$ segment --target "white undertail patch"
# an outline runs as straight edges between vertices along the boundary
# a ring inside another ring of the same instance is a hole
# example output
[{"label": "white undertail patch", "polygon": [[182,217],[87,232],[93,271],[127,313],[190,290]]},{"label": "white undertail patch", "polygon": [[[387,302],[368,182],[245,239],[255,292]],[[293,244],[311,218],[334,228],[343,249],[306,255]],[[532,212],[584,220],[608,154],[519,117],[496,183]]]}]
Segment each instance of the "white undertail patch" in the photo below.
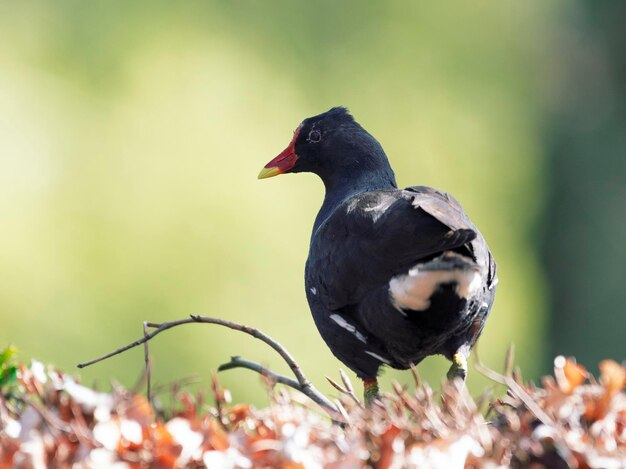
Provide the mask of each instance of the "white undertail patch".
[{"label": "white undertail patch", "polygon": [[350,323],[346,320],[341,315],[337,314],[333,314],[329,317],[341,327],[354,335],[356,338],[364,343],[367,343],[366,337],[358,331],[354,325]]},{"label": "white undertail patch", "polygon": [[433,270],[422,269],[415,267],[406,275],[400,275],[392,278],[388,284],[394,305],[399,310],[406,309],[418,311],[427,309],[430,305],[431,298],[440,285],[450,283],[456,283],[456,293],[463,298],[468,298],[474,295],[480,288],[482,281],[479,271],[475,269]]},{"label": "white undertail patch", "polygon": [[311,287],[310,290],[310,291],[315,297],[317,294],[317,289],[315,287]]}]

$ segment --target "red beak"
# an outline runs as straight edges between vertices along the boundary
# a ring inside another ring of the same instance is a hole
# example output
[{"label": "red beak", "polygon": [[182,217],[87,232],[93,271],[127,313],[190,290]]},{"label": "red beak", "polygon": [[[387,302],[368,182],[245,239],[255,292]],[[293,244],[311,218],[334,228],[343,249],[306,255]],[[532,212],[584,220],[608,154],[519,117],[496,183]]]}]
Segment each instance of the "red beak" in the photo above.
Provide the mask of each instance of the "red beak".
[{"label": "red beak", "polygon": [[258,175],[258,179],[262,179],[272,177],[286,172],[295,166],[298,157],[295,152],[295,143],[301,127],[298,127],[294,133],[294,136],[288,147],[268,163],[265,166]]}]

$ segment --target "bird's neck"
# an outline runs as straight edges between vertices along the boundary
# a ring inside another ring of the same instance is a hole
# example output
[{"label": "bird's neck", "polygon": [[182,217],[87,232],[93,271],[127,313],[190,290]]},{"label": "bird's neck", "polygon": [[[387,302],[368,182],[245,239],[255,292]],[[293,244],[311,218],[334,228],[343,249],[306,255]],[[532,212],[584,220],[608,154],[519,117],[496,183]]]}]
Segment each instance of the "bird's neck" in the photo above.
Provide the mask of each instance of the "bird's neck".
[{"label": "bird's neck", "polygon": [[313,234],[319,227],[334,211],[339,206],[346,200],[358,194],[371,191],[398,188],[393,171],[388,163],[383,166],[366,170],[353,170],[346,168],[342,171],[335,171],[330,175],[320,175],[325,185],[325,196],[324,201],[315,221]]}]

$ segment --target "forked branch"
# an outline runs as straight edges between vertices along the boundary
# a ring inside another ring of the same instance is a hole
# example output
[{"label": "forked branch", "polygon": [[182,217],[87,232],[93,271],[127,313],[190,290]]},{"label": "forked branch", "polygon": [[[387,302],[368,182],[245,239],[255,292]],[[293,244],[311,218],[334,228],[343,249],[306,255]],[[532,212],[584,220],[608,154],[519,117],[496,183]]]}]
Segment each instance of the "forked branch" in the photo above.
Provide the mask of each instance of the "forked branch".
[{"label": "forked branch", "polygon": [[291,378],[278,374],[259,364],[242,358],[237,356],[233,356],[230,361],[219,366],[217,371],[224,371],[237,368],[245,368],[256,372],[266,377],[273,382],[283,384],[296,390],[304,394],[316,403],[322,407],[333,412],[329,414],[332,418],[336,418],[336,407],[327,397],[314,387],[312,383],[308,382],[306,384],[302,384]]},{"label": "forked branch", "polygon": [[[150,369],[147,347],[147,342],[163,331],[185,324],[200,323],[215,324],[245,333],[267,344],[280,355],[292,371],[296,379],[294,379],[277,374],[257,363],[237,357],[232,357],[230,362],[220,366],[217,370],[222,371],[235,368],[246,368],[266,376],[276,383],[281,383],[300,391],[334,416],[337,412],[336,406],[309,381],[291,355],[282,345],[258,329],[227,320],[196,315],[192,315],[188,318],[162,323],[144,322],[144,337],[95,359],[78,364],[78,368],[83,368],[115,356],[140,345],[145,344],[146,364],[146,372],[148,376],[148,392],[150,393],[149,375]],[[148,328],[155,329],[148,333]]]}]

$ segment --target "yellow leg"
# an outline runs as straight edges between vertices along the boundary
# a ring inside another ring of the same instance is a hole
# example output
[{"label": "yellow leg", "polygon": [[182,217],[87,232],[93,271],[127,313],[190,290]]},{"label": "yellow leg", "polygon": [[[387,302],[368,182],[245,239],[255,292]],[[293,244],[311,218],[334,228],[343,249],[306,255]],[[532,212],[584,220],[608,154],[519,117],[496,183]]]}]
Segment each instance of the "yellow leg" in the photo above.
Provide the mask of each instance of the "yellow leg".
[{"label": "yellow leg", "polygon": [[467,363],[467,359],[464,354],[456,352],[453,356],[452,360],[452,364],[447,374],[447,378],[451,381],[458,377],[465,381],[467,375],[468,367]]}]

